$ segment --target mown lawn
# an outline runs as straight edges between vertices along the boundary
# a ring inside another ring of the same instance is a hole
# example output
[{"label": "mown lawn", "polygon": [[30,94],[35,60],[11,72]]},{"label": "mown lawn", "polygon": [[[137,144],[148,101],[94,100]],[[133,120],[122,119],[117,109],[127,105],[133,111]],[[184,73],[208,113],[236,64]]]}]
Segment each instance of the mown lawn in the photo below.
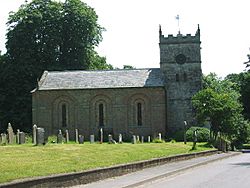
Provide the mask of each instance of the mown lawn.
[{"label": "mown lawn", "polygon": [[128,143],[118,144],[109,144],[105,143],[101,144],[94,144],[84,143],[83,145],[77,144],[48,144],[44,146],[34,146],[30,144],[22,145],[4,146],[0,146],[0,183],[22,178],[29,177],[42,176],[61,173],[82,171],[84,170],[110,166],[120,164],[166,156],[169,156],[179,154],[208,150],[213,149],[206,147],[205,143],[198,143],[197,150],[191,152],[192,142],[185,145],[182,143],[155,143],[133,144]]}]

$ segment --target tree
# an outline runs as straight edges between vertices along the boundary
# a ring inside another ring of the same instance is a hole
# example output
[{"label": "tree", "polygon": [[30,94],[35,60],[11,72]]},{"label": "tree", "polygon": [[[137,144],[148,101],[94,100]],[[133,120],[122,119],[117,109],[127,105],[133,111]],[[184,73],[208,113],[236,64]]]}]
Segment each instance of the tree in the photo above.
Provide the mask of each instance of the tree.
[{"label": "tree", "polygon": [[7,60],[1,72],[4,72],[4,76],[1,79],[1,89],[5,92],[1,92],[4,99],[1,104],[0,111],[3,115],[0,118],[0,122],[6,124],[9,122],[13,123],[14,128],[19,128],[24,130],[31,129],[31,108],[32,104],[30,91],[36,87],[37,81],[41,76],[42,72],[46,70],[93,69],[98,65],[106,66],[105,58],[100,57],[95,51],[93,47],[97,46],[102,39],[101,35],[103,28],[97,22],[98,17],[93,9],[79,0],[67,0],[63,3],[51,0],[34,0],[29,3],[23,4],[17,12],[13,12],[9,15],[6,47],[7,51],[5,55]]},{"label": "tree", "polygon": [[[197,120],[200,122],[204,122],[205,120],[210,119],[211,125],[211,131],[212,135],[215,140],[219,134],[228,139],[235,142],[240,140],[244,142],[245,141],[242,137],[243,134],[247,132],[247,127],[249,127],[248,121],[246,123],[242,115],[242,111],[243,109],[241,104],[239,101],[239,96],[240,96],[239,92],[233,89],[233,83],[228,80],[223,80],[219,78],[214,74],[210,74],[204,78],[204,82],[205,88],[192,97],[192,102],[196,111]],[[242,125],[244,121],[244,126]]]}]

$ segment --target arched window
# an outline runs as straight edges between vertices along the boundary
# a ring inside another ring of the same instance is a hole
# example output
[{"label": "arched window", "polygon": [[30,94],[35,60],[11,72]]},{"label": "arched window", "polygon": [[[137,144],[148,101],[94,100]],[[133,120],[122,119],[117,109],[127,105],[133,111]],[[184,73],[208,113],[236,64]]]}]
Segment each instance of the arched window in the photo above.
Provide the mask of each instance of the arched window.
[{"label": "arched window", "polygon": [[185,72],[183,76],[184,78],[184,82],[188,81],[187,80],[187,74]]},{"label": "arched window", "polygon": [[138,126],[142,126],[142,104],[141,103],[137,103],[137,124]]},{"label": "arched window", "polygon": [[67,127],[67,108],[66,104],[62,104],[62,117],[61,115],[62,119],[62,127]]},{"label": "arched window", "polygon": [[99,113],[99,126],[104,126],[104,106],[101,102],[101,105],[100,103],[98,109]]},{"label": "arched window", "polygon": [[176,74],[176,81],[179,82],[180,78],[179,79],[179,74]]}]

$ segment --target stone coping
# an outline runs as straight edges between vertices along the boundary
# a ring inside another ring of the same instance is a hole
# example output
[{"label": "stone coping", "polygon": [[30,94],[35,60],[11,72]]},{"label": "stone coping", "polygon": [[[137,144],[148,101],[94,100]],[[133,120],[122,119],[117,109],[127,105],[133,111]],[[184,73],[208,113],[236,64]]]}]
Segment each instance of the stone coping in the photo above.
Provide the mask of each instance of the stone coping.
[{"label": "stone coping", "polygon": [[112,177],[119,176],[146,168],[167,163],[172,162],[190,159],[192,158],[210,155],[219,153],[219,150],[211,150],[207,151],[186,154],[182,154],[173,156],[158,158],[136,162],[131,163],[112,166],[110,167],[88,170],[80,172],[69,173],[53,175],[40,177],[31,178],[27,178],[19,180],[15,180],[11,182],[0,184],[0,188],[25,188],[30,187],[34,188],[41,187],[65,187],[77,185],[90,183],[96,181]]}]

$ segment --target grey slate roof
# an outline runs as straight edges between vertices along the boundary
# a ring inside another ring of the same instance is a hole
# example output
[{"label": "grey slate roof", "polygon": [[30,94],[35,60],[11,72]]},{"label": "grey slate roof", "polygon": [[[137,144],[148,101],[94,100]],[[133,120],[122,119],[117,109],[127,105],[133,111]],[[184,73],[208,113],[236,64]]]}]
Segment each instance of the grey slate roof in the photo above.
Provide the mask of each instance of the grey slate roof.
[{"label": "grey slate roof", "polygon": [[163,76],[159,68],[153,68],[151,69],[133,69],[129,70],[129,69],[101,71],[45,71],[38,84],[39,85],[38,90],[52,90],[73,89],[90,89],[113,88],[122,88],[145,87],[160,87],[164,86]]}]

